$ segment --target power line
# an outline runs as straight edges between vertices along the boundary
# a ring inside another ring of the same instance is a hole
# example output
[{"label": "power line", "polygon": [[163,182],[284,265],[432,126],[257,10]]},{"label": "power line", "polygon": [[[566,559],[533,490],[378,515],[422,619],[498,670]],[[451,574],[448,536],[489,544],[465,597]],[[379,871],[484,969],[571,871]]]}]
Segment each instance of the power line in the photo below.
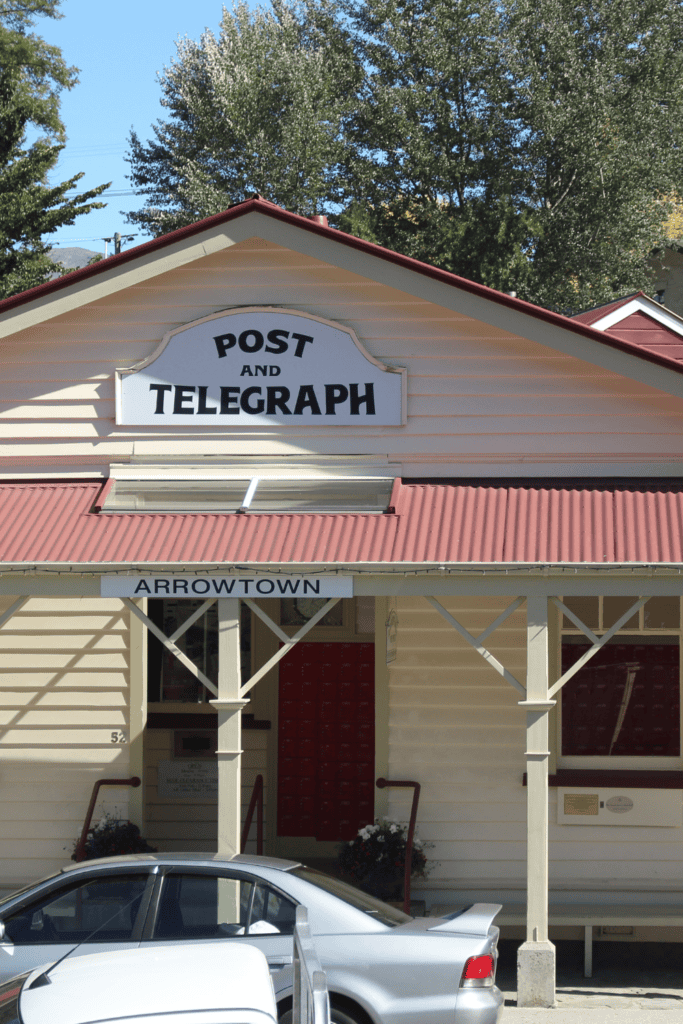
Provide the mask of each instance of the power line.
[{"label": "power line", "polygon": [[[143,192],[131,189],[127,190],[118,190],[106,191],[100,194],[101,197],[143,196],[153,194],[150,192]],[[67,192],[63,194],[65,198],[74,198],[82,193],[76,192]]]}]

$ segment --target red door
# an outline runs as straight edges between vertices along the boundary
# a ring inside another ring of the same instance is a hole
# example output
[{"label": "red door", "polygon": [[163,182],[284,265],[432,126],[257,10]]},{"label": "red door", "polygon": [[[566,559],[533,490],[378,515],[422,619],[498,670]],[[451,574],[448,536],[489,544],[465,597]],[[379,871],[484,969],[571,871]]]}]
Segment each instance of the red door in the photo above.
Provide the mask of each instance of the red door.
[{"label": "red door", "polygon": [[280,836],[311,836],[317,839],[338,841],[352,838],[362,826],[374,820],[374,643],[298,643],[279,665],[278,830]]}]

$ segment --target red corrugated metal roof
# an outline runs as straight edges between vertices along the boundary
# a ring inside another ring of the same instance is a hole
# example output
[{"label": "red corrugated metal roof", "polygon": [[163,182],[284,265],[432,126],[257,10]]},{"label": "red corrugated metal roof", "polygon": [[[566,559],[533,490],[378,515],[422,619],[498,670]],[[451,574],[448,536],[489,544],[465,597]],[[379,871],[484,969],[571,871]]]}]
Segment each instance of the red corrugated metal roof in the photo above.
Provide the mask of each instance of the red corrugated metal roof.
[{"label": "red corrugated metal roof", "polygon": [[141,565],[202,564],[208,566],[274,564],[469,564],[516,563],[528,564],[683,563],[683,484],[653,486],[543,485],[467,485],[454,482],[400,483],[395,489],[396,514],[230,514],[138,513],[98,514],[91,511],[102,486],[101,482],[19,482],[0,484],[0,564]]}]

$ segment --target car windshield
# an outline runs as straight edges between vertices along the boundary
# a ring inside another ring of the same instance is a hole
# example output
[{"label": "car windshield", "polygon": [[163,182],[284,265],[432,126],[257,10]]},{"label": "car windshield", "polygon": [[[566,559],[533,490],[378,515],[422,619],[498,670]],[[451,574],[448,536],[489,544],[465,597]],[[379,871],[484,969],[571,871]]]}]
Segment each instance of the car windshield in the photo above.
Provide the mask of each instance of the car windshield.
[{"label": "car windshield", "polygon": [[19,996],[24,983],[31,972],[27,972],[6,982],[0,986],[0,1024],[21,1024],[21,1018],[19,1012]]},{"label": "car windshield", "polygon": [[317,870],[302,865],[292,870],[291,874],[303,879],[311,884],[328,892],[355,908],[360,910],[389,927],[393,927],[413,920],[410,916],[399,910],[381,901],[338,879]]}]

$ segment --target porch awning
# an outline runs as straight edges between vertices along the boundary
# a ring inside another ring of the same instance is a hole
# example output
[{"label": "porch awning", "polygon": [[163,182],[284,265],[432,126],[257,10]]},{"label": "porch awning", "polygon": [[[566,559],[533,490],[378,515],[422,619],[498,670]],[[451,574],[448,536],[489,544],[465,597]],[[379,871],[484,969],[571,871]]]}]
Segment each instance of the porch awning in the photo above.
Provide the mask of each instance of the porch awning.
[{"label": "porch awning", "polygon": [[657,485],[511,485],[397,481],[393,495],[395,514],[339,513],[330,514],[138,513],[102,514],[93,510],[103,486],[101,481],[39,482],[0,483],[0,566],[197,565],[207,566],[274,564],[367,565],[471,565],[475,564],[576,565],[683,563],[683,483]]}]

